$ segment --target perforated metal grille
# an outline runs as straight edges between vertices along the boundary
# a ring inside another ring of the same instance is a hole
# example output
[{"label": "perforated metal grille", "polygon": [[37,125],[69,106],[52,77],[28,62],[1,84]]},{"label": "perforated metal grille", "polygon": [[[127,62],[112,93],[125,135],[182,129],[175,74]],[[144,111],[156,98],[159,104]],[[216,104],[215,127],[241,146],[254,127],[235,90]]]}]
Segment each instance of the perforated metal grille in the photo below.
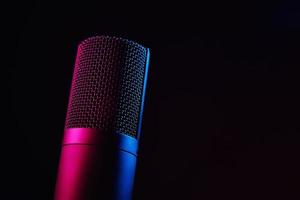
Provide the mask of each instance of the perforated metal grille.
[{"label": "perforated metal grille", "polygon": [[146,61],[146,48],[138,44],[131,41],[119,38],[100,36],[89,38],[81,43],[78,48],[68,108],[66,123],[66,128],[84,127],[91,128],[101,128],[108,131],[115,131],[124,133],[132,136],[136,136],[138,127],[139,114],[140,110]]}]

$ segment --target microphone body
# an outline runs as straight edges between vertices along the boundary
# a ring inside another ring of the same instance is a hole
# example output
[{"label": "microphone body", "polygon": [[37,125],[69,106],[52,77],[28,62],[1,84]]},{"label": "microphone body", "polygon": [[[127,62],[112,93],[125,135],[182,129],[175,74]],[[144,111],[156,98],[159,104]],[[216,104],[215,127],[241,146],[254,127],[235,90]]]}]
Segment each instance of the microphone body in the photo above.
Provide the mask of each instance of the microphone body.
[{"label": "microphone body", "polygon": [[66,122],[54,198],[56,200],[94,200],[98,199],[121,200],[131,200],[132,194],[140,134],[149,64],[149,49],[131,41],[119,38],[100,36],[96,36],[83,41],[78,48],[70,95]]}]

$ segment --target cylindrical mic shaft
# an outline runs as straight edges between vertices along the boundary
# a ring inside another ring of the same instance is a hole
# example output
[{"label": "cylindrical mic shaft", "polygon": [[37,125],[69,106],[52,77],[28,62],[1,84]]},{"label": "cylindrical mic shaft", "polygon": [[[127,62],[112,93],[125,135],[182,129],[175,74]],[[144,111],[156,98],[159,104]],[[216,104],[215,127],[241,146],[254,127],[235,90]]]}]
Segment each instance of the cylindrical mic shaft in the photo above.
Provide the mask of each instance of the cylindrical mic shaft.
[{"label": "cylindrical mic shaft", "polygon": [[55,200],[90,200],[99,199],[130,200],[133,187],[139,139],[141,131],[141,126],[145,94],[149,61],[149,50],[141,45],[129,40],[114,37],[96,36],[83,41],[78,48],[69,101],[60,161],[55,191]]}]

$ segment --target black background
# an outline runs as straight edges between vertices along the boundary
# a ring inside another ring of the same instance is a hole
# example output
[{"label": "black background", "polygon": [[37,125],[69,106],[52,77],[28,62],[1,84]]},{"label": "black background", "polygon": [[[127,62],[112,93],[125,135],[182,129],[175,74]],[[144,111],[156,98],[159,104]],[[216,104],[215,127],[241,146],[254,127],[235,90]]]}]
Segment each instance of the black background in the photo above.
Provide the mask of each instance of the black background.
[{"label": "black background", "polygon": [[284,199],[299,198],[300,164],[299,160],[300,146],[300,130],[299,126],[300,114],[299,70],[300,64],[300,9],[297,3],[290,1],[274,1],[267,3],[250,1],[234,2],[217,2],[190,4],[186,2],[177,2],[166,3],[147,1],[137,3],[119,2],[106,3],[49,1],[13,3],[7,7],[9,12],[3,17],[5,24],[3,43],[7,53],[3,67],[2,75],[5,82],[8,100],[3,107],[4,114],[2,143],[1,148],[1,199],[52,200],[69,91],[77,47],[80,41],[90,36],[99,35],[112,35],[126,38],[139,42],[151,49],[150,71],[144,116],[143,133],[141,140],[134,193],[134,199],[144,200],[163,199]]}]

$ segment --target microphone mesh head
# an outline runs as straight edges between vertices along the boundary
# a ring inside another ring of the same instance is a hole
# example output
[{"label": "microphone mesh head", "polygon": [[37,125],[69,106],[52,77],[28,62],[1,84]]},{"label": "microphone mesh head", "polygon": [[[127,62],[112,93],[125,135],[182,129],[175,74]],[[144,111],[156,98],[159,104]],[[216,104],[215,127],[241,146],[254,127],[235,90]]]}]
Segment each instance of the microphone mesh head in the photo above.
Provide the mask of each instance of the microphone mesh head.
[{"label": "microphone mesh head", "polygon": [[147,52],[146,48],[134,42],[124,39],[112,37],[101,36],[97,36],[86,39],[79,45],[77,55],[73,77],[65,127],[68,128],[100,128],[108,131],[121,132],[134,137],[137,136],[139,118],[142,98]]}]

